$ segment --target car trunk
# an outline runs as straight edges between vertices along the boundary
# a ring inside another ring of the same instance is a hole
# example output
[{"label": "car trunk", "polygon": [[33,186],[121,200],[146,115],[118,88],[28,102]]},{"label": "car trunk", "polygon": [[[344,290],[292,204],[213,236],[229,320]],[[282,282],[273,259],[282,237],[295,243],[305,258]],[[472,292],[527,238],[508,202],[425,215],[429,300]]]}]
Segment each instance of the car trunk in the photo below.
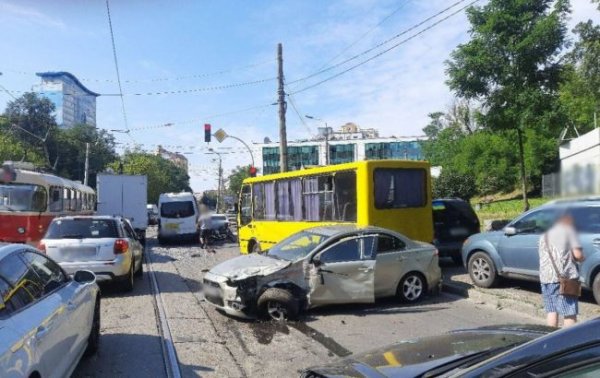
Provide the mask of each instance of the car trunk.
[{"label": "car trunk", "polygon": [[443,201],[436,204],[434,200],[433,212],[434,222],[434,228],[436,239],[440,242],[461,242],[471,235],[480,232],[480,224],[477,216],[468,204],[457,201]]},{"label": "car trunk", "polygon": [[49,240],[45,241],[46,252],[48,256],[58,262],[97,261],[109,261],[115,258],[114,248],[115,238],[102,238],[100,239],[65,239]]}]

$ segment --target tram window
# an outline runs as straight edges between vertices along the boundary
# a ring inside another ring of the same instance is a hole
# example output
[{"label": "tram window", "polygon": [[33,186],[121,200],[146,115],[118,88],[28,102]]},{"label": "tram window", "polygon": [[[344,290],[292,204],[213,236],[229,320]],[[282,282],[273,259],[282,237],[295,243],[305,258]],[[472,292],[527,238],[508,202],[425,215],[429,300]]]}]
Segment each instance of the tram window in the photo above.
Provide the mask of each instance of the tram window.
[{"label": "tram window", "polygon": [[77,211],[81,211],[82,207],[82,193],[79,191],[75,191],[76,202],[75,203],[75,210]]},{"label": "tram window", "polygon": [[32,198],[31,208],[35,211],[42,212],[46,210],[47,206],[47,199],[46,190],[42,187],[40,186],[36,186],[33,193]]},{"label": "tram window", "polygon": [[62,192],[62,188],[60,187],[59,187],[54,186],[50,187],[50,192],[49,211],[54,212],[59,212],[63,210]]},{"label": "tram window", "polygon": [[63,200],[64,206],[64,210],[67,211],[71,210],[71,203],[72,193],[70,189],[64,188],[64,197],[63,195],[64,201]]}]

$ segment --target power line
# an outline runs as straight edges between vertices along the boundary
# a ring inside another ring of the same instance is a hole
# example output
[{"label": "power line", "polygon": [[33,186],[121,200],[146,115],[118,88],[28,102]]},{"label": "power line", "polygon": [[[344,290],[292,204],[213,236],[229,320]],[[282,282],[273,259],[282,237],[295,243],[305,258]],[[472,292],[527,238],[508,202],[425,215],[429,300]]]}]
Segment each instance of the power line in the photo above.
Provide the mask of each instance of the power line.
[{"label": "power line", "polygon": [[110,0],[106,0],[106,4],[108,20],[110,32],[114,61],[115,66],[118,85],[120,98],[121,98],[122,111],[125,125],[125,129],[128,130],[128,124],[123,95],[122,85],[121,82],[118,61],[116,48],[110,10],[109,1]]},{"label": "power line", "polygon": [[467,8],[478,2],[480,0],[475,0],[454,12],[428,26],[416,33],[404,39],[399,42],[380,52],[338,73],[308,86],[293,92],[290,94],[295,94],[300,93],[318,86],[345,74],[379,57],[421,35],[443,22],[460,13]]},{"label": "power line", "polygon": [[[328,67],[322,69],[302,78],[294,80],[288,83],[289,85],[302,82],[326,72],[330,71],[352,61],[370,53],[371,52],[412,31],[443,14],[460,4],[468,0],[460,0],[445,8],[433,15],[410,27],[382,42],[349,58]],[[458,13],[471,5],[480,0],[476,0],[459,10]],[[456,12],[451,15],[457,14]],[[298,94],[298,91],[294,92]],[[438,24],[436,23],[432,25]]]},{"label": "power line", "polygon": [[307,130],[310,137],[312,134],[312,129],[309,127],[304,118],[299,111],[295,103],[295,101],[292,95],[288,93],[287,94],[290,104],[291,104],[294,111],[298,117],[300,121]]}]

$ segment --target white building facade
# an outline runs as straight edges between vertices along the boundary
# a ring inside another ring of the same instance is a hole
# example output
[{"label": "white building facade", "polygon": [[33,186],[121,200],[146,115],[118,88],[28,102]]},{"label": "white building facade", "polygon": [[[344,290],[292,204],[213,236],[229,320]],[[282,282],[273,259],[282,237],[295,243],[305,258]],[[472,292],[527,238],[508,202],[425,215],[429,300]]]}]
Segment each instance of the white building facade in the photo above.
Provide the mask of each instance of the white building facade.
[{"label": "white building facade", "polygon": [[559,154],[561,166],[560,175],[560,191],[562,196],[600,194],[600,127],[596,129],[562,144],[559,148]]},{"label": "white building facade", "polygon": [[35,74],[42,79],[41,84],[34,87],[34,90],[44,97],[48,98],[55,106],[55,116],[58,125],[63,128],[70,128],[78,124],[85,124],[96,127],[96,99],[99,95],[85,87],[75,76],[67,72],[46,72]]}]

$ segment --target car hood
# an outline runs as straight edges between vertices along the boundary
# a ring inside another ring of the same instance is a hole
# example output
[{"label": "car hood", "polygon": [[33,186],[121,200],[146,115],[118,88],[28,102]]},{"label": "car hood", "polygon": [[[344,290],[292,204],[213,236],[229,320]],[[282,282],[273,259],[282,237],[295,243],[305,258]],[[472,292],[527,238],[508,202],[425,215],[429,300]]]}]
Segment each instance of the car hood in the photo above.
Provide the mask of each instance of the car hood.
[{"label": "car hood", "polygon": [[454,332],[438,336],[429,337],[413,340],[409,340],[367,352],[353,355],[338,362],[327,366],[309,368],[304,372],[304,376],[310,376],[310,373],[316,373],[326,377],[409,377],[419,376],[434,369],[480,352],[491,351],[485,358],[491,357],[505,348],[519,345],[541,336],[553,330],[547,327],[531,326],[505,326],[503,327],[491,327]]},{"label": "car hood", "polygon": [[500,230],[502,231],[494,231],[484,232],[472,235],[468,238],[468,243],[472,243],[480,241],[486,241],[493,244],[495,246],[496,246],[500,239],[504,234],[504,231]]},{"label": "car hood", "polygon": [[233,281],[245,279],[254,276],[263,276],[272,274],[290,265],[291,262],[284,260],[280,260],[263,255],[255,254],[249,254],[236,257],[214,266],[210,271],[210,273],[226,277]]}]

